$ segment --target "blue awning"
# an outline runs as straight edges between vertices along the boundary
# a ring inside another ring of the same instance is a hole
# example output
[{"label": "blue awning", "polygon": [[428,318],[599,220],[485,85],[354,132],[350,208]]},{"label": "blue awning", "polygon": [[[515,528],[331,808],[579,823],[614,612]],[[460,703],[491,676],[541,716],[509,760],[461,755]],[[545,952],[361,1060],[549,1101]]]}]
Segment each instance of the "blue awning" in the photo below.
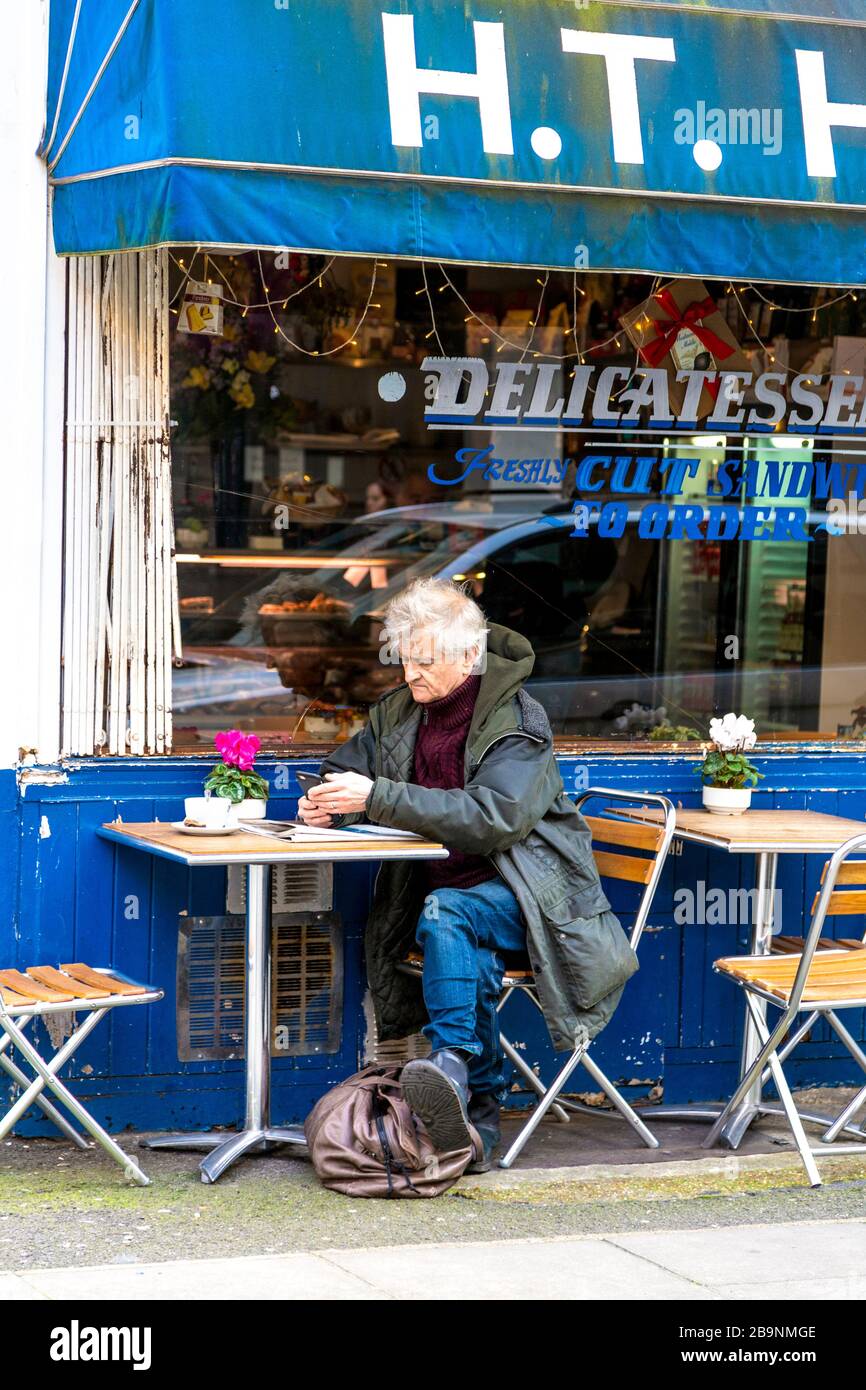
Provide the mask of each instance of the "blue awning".
[{"label": "blue awning", "polygon": [[777,18],[801,18],[834,21],[864,21],[864,9],[862,0],[617,0],[621,4],[638,4],[659,9],[683,8],[698,11],[711,10],[736,14],[750,13]]},{"label": "blue awning", "polygon": [[226,247],[261,246],[485,263],[852,285],[866,283],[866,18],[862,0],[595,0],[587,8],[570,0],[316,0],[52,0],[48,110],[43,153],[50,168],[56,249],[64,255],[168,244]]}]

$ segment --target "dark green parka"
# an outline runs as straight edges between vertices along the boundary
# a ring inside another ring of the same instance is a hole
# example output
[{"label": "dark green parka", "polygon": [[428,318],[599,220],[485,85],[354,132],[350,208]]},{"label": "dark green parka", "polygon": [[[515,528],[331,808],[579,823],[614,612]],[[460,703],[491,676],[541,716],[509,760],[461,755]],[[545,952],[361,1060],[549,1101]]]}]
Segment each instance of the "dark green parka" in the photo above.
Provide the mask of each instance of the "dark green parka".
[{"label": "dark green parka", "polygon": [[[637,960],[601,886],[591,849],[591,832],[566,794],[553,753],[551,728],[543,708],[521,688],[535,661],[529,641],[507,628],[490,625],[486,664],[466,744],[464,790],[425,789],[411,782],[416,737],[423,710],[403,684],[373,705],[366,728],[326,758],[322,772],[352,770],[375,779],[366,814],[372,823],[415,832],[471,854],[488,856],[517,899],[526,923],[528,952],[553,1046],[569,1051],[580,1038],[595,1036],[611,1017],[627,979],[637,968]],[[367,969],[380,1039],[396,1039],[418,1031],[427,1020],[419,982],[397,972],[396,967],[412,946],[424,894],[423,875],[412,861],[392,861],[381,864],[366,934]]]}]

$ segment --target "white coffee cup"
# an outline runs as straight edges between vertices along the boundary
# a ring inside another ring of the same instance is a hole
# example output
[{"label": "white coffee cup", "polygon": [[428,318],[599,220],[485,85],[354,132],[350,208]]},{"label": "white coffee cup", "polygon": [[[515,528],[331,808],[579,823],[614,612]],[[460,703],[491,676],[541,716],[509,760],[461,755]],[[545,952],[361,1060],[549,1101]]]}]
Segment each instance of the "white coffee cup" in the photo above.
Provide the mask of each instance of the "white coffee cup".
[{"label": "white coffee cup", "polygon": [[186,818],[199,822],[211,829],[225,828],[230,822],[232,804],[228,799],[221,797],[207,797],[201,796],[185,798],[184,805]]}]

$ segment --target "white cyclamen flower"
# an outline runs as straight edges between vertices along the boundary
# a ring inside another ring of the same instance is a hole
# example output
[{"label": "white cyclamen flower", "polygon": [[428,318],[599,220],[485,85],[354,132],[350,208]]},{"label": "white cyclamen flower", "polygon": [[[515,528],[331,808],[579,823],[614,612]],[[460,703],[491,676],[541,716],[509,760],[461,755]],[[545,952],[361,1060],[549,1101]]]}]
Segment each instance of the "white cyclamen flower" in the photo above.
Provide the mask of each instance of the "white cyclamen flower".
[{"label": "white cyclamen flower", "polygon": [[754,721],[744,716],[738,716],[731,712],[722,719],[715,718],[710,721],[709,731],[712,742],[722,751],[748,751],[755,747],[757,740]]}]

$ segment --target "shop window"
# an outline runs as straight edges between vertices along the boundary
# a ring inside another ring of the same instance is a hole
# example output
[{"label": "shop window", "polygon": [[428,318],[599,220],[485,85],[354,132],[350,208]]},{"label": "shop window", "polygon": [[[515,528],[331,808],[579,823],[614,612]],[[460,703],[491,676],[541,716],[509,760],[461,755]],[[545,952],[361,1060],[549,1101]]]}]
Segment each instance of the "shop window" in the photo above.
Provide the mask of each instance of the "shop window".
[{"label": "shop window", "polygon": [[[819,439],[698,435],[671,440],[638,426],[598,437],[536,422],[521,432],[499,419],[485,425],[490,388],[472,424],[425,420],[431,377],[420,365],[428,355],[481,360],[492,379],[503,363],[549,367],[538,409],[567,394],[578,362],[622,366],[626,385],[636,354],[619,324],[654,288],[648,276],[583,275],[578,297],[573,276],[502,270],[254,252],[213,256],[171,253],[171,396],[174,511],[183,656],[173,675],[175,748],[203,748],[228,724],[255,730],[268,748],[326,747],[362,728],[370,703],[399,680],[399,670],[379,661],[382,614],[389,599],[417,575],[443,576],[471,586],[491,620],[517,629],[533,642],[537,660],[531,683],[561,740],[702,736],[711,715],[735,708],[754,716],[762,736],[851,736],[866,726],[866,644],[840,615],[845,604],[859,611],[866,586],[866,540],[854,527],[832,540],[822,526],[827,498],[808,495],[810,540],[717,540],[701,527],[641,535],[644,510],[664,500],[664,468],[676,454],[697,460],[674,500],[701,509],[721,471],[748,457],[762,468],[780,459],[826,464],[860,458],[856,442],[839,449]],[[855,305],[834,306],[816,323],[803,311],[814,291],[777,287],[750,328],[727,285],[708,286],[757,372],[768,369],[755,335],[784,346],[787,368],[830,371],[844,341],[863,356],[866,328]],[[624,496],[629,518],[621,534],[600,528],[595,515],[615,494],[577,487],[578,467],[592,452],[655,460],[644,489]],[[728,498],[733,508],[773,504],[771,469],[753,494],[742,481]],[[485,468],[485,453],[520,465],[496,478]],[[582,529],[574,508],[593,514]]]}]

